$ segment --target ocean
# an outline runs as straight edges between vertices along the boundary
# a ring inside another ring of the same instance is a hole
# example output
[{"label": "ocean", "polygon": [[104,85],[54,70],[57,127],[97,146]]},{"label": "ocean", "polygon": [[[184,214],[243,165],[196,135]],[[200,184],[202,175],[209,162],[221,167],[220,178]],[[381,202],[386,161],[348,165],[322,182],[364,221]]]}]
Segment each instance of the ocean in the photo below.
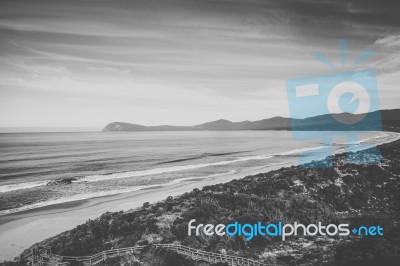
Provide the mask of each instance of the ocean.
[{"label": "ocean", "polygon": [[[298,157],[303,151],[308,151],[309,160],[320,158],[326,155],[320,148],[326,145],[319,140],[297,141],[292,139],[292,133],[288,131],[190,131],[186,132],[102,132],[66,133],[0,133],[0,216],[53,204],[122,193],[189,180],[210,178],[220,175],[227,175],[235,173],[245,173],[251,169],[264,168],[268,166],[298,162]],[[355,147],[370,140],[381,137],[384,132],[363,132],[361,142],[351,143]],[[340,140],[334,143],[336,151],[345,151],[347,144]]]}]

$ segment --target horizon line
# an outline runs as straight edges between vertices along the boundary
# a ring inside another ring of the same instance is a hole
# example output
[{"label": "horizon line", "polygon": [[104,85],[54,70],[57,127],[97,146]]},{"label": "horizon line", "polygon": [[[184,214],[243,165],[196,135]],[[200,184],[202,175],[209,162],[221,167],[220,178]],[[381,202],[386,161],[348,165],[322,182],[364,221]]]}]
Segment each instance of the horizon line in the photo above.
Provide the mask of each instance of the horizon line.
[{"label": "horizon line", "polygon": [[[66,127],[61,126],[57,127],[58,126],[29,127],[31,126],[0,126],[0,134],[13,133],[72,133],[95,132],[101,132],[104,127],[112,123],[124,123],[144,126],[146,125],[137,124],[129,122],[114,121],[110,122],[104,126],[64,126]],[[306,119],[311,117],[301,118],[294,118],[281,116],[277,115],[279,116],[275,116],[252,121],[253,120],[232,121],[227,119],[221,118],[216,120],[208,121],[199,124],[193,125],[171,125],[169,124],[149,125],[145,127],[160,126],[188,127],[200,125],[206,123],[213,122],[221,120],[225,120],[234,123],[247,122],[245,121],[252,122],[258,121],[275,118],[298,119]],[[400,110],[400,108],[393,108],[395,109],[390,109],[376,110],[368,112],[369,113],[380,111]],[[329,113],[312,116],[315,117],[331,114]],[[11,131],[16,130],[18,131]]]}]

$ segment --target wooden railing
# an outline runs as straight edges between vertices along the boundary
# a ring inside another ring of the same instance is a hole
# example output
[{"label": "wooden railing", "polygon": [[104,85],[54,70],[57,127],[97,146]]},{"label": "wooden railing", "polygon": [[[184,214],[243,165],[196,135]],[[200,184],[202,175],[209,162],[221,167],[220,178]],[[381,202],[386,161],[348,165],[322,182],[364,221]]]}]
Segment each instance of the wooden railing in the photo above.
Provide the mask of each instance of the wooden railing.
[{"label": "wooden railing", "polygon": [[142,251],[145,248],[161,248],[168,249],[197,261],[204,261],[212,264],[221,262],[229,265],[236,266],[242,265],[247,266],[275,266],[278,264],[265,263],[242,257],[209,252],[200,250],[177,244],[152,244],[150,245],[138,246],[115,249],[108,250],[100,252],[91,256],[64,256],[39,252],[37,256],[39,262],[33,265],[69,265],[64,263],[76,261],[74,262],[82,262],[87,265],[95,265],[109,258]]}]

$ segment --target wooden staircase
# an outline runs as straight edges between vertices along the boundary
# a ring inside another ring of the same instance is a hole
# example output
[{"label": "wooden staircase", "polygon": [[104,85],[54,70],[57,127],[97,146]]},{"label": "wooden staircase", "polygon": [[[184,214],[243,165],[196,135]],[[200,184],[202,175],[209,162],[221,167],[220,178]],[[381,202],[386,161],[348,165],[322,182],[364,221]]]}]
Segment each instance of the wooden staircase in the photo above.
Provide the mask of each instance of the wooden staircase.
[{"label": "wooden staircase", "polygon": [[167,249],[189,258],[195,261],[203,261],[212,264],[221,263],[225,263],[232,266],[277,266],[277,264],[265,263],[242,257],[222,254],[204,251],[177,244],[152,244],[148,245],[137,246],[115,249],[108,250],[100,252],[91,256],[63,256],[51,253],[50,249],[47,247],[38,247],[35,252],[33,249],[30,260],[32,266],[53,265],[62,266],[67,265],[71,262],[81,262],[85,265],[96,265],[109,258],[116,257],[128,254],[138,254],[146,247],[161,249]]}]

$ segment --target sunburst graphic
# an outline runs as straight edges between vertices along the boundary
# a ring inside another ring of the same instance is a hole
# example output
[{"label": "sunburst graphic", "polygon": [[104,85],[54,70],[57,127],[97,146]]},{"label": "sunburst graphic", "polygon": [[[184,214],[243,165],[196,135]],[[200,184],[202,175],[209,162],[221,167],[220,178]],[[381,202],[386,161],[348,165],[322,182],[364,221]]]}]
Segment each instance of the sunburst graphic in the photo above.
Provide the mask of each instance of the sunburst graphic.
[{"label": "sunburst graphic", "polygon": [[[341,66],[342,68],[346,67],[346,62],[348,46],[348,40],[346,39],[340,39],[339,41],[339,45],[341,61]],[[363,62],[372,56],[373,52],[369,49],[367,49],[359,56],[357,60],[356,60],[350,65],[348,66],[353,67],[359,66]],[[316,55],[317,60],[318,60],[324,64],[334,69],[338,69],[339,67],[334,63],[324,54],[320,52],[317,52]]]}]

